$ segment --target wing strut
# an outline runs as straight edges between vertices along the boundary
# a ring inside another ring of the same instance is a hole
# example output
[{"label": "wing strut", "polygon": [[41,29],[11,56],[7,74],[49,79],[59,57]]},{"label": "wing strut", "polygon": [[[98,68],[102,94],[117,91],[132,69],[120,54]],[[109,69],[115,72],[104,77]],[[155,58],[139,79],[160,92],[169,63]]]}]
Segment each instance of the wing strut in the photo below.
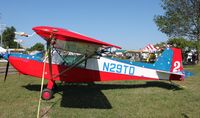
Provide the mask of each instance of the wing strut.
[{"label": "wing strut", "polygon": [[52,64],[51,49],[52,49],[54,44],[55,44],[55,32],[57,32],[57,30],[53,30],[51,35],[50,36],[49,40],[47,42],[48,58],[49,64],[50,80],[51,80],[60,76],[66,72],[72,69],[80,64],[89,58],[97,54],[96,53],[96,52],[90,54],[86,54],[86,55],[76,62],[74,63],[66,69],[61,72],[58,74],[53,76],[52,71]]},{"label": "wing strut", "polygon": [[53,78],[52,69],[52,60],[51,51],[55,42],[55,32],[57,32],[57,30],[53,30],[48,41],[47,42],[47,50],[48,56],[49,68],[50,76],[50,80],[54,79]]},{"label": "wing strut", "polygon": [[47,42],[47,48],[48,58],[49,66],[50,78],[52,81],[52,63],[51,50],[52,46],[51,48],[50,42]]}]

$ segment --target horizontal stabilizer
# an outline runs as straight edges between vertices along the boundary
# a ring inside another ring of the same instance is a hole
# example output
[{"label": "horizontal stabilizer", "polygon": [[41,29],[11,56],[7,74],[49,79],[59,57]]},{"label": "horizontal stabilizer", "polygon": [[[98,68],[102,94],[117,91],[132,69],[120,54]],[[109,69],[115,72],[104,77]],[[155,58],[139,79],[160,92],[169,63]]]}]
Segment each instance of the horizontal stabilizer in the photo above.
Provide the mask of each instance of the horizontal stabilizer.
[{"label": "horizontal stabilizer", "polygon": [[189,77],[194,75],[194,74],[188,71],[184,70],[185,78]]},{"label": "horizontal stabilizer", "polygon": [[178,75],[184,76],[186,75],[182,72],[181,71],[177,72],[172,72],[159,70],[156,70],[157,72],[169,74]]}]

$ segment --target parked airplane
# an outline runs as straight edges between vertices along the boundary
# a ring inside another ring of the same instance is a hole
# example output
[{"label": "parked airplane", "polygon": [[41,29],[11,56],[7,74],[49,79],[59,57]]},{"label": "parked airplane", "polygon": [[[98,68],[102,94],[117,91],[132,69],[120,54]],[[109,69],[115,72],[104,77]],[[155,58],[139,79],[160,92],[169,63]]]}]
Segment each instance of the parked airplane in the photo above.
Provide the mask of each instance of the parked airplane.
[{"label": "parked airplane", "polygon": [[[55,81],[74,82],[89,82],[102,81],[125,80],[180,80],[184,80],[185,75],[183,70],[182,61],[181,50],[176,48],[167,48],[157,60],[155,63],[151,64],[147,63],[135,62],[113,58],[104,57],[100,54],[105,51],[103,49],[112,47],[121,48],[118,46],[97,40],[66,29],[59,28],[46,26],[37,26],[32,29],[45,40],[47,41],[48,62],[47,60],[44,61],[45,57],[38,55],[14,54],[5,54],[4,58],[8,60],[6,72],[4,80],[6,80],[8,69],[9,63],[21,73],[23,74],[41,78],[44,72],[44,78],[48,80],[47,88],[43,90],[42,97],[43,99],[48,100],[52,98],[53,93],[52,89],[55,85]],[[46,64],[45,68],[43,73],[43,66],[45,62]]]}]

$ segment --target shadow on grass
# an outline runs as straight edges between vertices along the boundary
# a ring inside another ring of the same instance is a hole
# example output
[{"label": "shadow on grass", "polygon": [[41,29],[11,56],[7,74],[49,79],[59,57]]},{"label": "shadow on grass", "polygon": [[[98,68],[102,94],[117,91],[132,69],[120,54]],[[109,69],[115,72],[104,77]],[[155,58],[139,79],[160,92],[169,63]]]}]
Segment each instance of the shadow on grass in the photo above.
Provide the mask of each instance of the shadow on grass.
[{"label": "shadow on grass", "polygon": [[112,107],[105,95],[100,91],[102,90],[95,86],[97,85],[75,84],[68,84],[66,85],[59,90],[62,90],[63,92],[62,96],[61,105],[62,107],[79,108],[88,108],[105,109],[111,109]]},{"label": "shadow on grass", "polygon": [[[112,107],[110,103],[106,97],[101,91],[102,90],[122,89],[129,89],[140,88],[157,87],[166,89],[171,90],[181,90],[181,88],[180,87],[169,83],[157,81],[148,81],[144,84],[113,84],[97,83],[99,84],[93,83],[88,84],[84,83],[66,83],[66,84],[61,86],[60,84],[58,87],[56,93],[61,93],[62,97],[61,103],[61,107],[76,108],[87,108],[106,109],[111,109]],[[34,91],[40,91],[40,85],[33,85],[27,84],[29,85],[23,86],[23,87],[29,90]]]}]

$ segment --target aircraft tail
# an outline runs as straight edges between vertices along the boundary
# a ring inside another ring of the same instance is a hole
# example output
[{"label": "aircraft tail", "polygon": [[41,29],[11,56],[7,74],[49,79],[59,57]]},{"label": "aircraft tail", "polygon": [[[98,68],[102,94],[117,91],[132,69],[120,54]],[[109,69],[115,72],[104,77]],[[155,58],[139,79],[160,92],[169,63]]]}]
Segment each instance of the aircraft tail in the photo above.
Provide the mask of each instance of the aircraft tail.
[{"label": "aircraft tail", "polygon": [[181,80],[185,77],[184,76],[182,61],[182,56],[181,49],[175,48],[167,48],[161,55],[154,64],[155,64],[155,66],[159,73],[160,72],[166,73],[170,74],[169,80]]},{"label": "aircraft tail", "polygon": [[172,62],[172,66],[170,72],[176,72],[183,71],[182,58],[182,54],[181,49],[173,48],[172,47],[173,53],[174,51]]}]

